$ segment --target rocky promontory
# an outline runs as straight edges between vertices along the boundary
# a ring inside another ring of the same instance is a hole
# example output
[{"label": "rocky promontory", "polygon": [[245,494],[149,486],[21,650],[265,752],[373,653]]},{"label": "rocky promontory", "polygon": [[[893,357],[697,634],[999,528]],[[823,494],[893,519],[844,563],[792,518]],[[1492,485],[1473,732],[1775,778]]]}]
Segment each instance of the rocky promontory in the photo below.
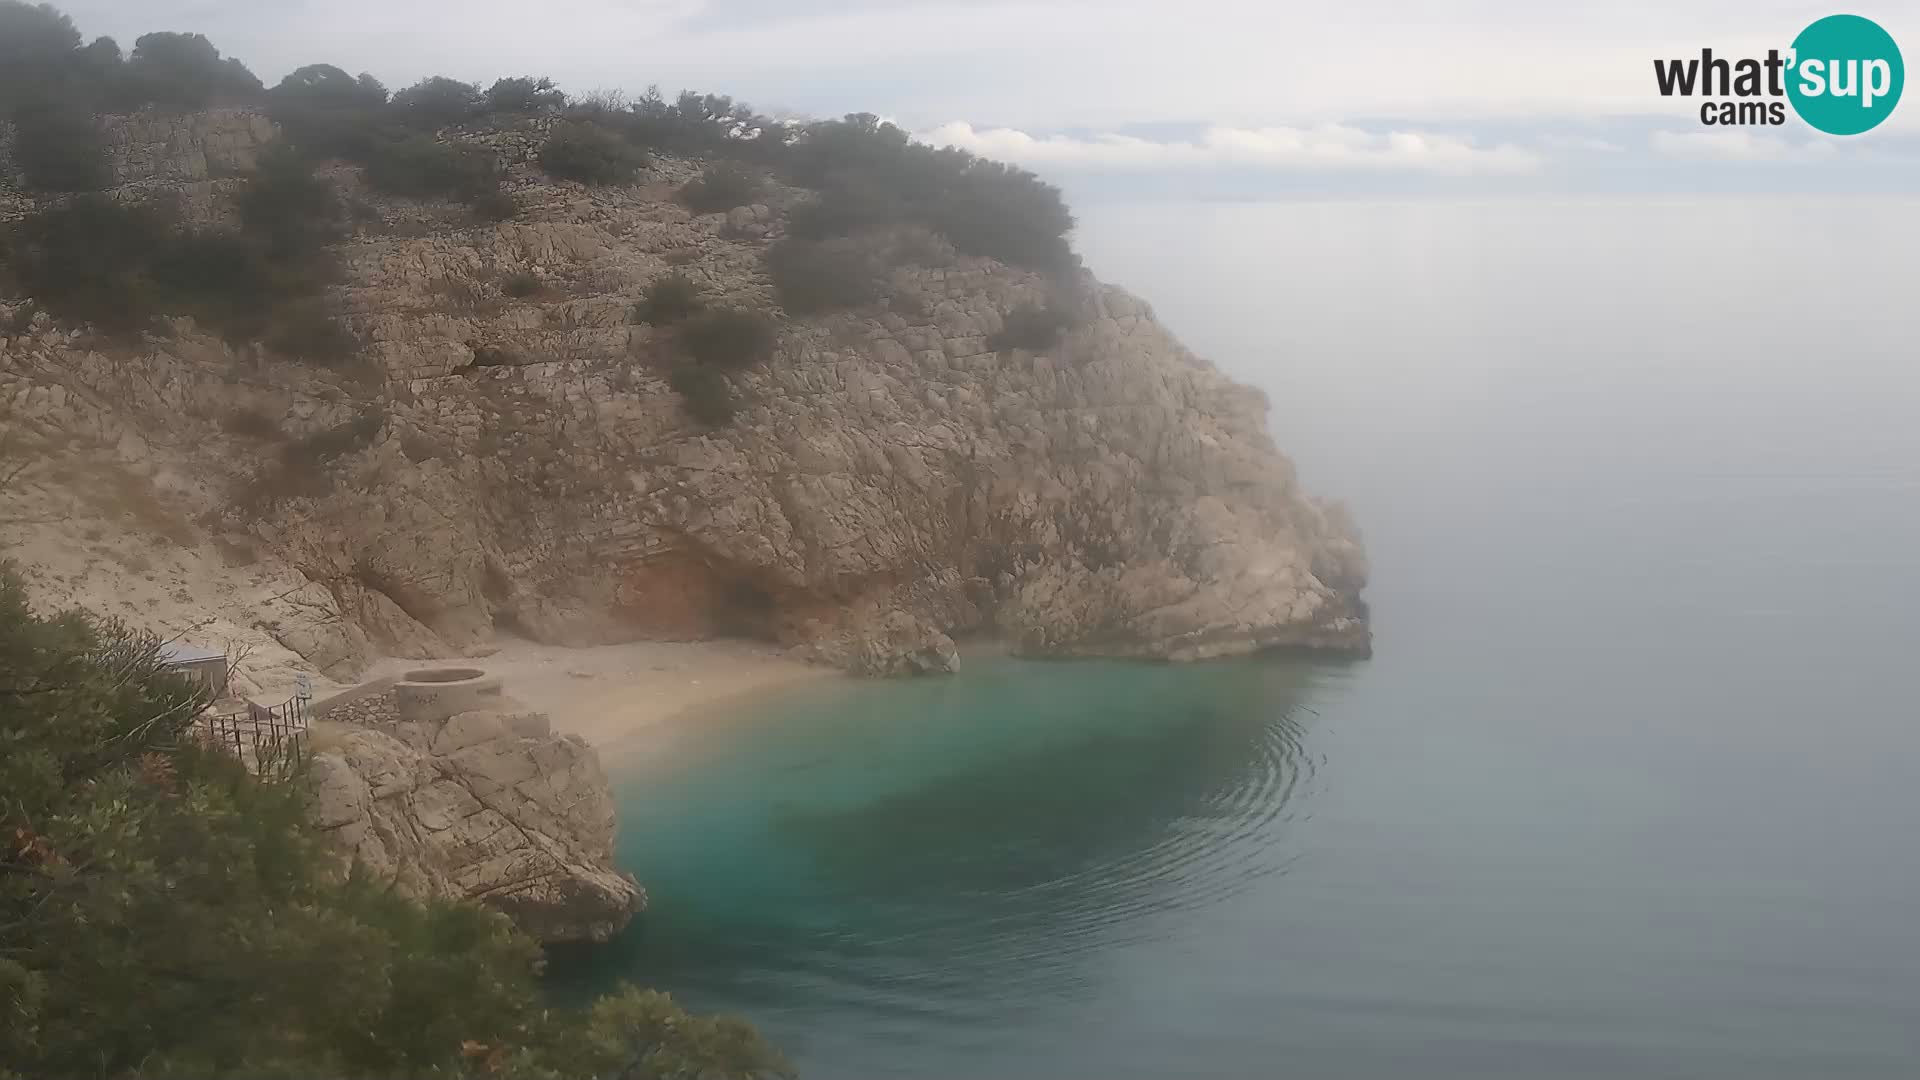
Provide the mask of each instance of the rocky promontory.
[{"label": "rocky promontory", "polygon": [[[885,256],[885,297],[847,310],[781,317],[771,359],[731,375],[739,408],[727,426],[693,420],[669,385],[673,333],[634,318],[650,284],[671,273],[694,281],[712,305],[778,312],[764,257],[807,194],[769,181],[748,206],[697,214],[673,195],[702,165],[659,154],[626,185],[590,186],[548,178],[536,156],[554,121],[537,117],[440,135],[493,149],[503,161],[511,219],[481,223],[461,204],[389,197],[366,186],[357,167],[337,162],[326,173],[354,208],[352,231],[333,246],[343,277],[332,293],[366,360],[357,370],[328,370],[227,341],[184,318],[133,345],[57,325],[21,300],[0,304],[0,418],[12,445],[55,464],[23,473],[5,495],[20,512],[18,547],[56,601],[142,608],[140,568],[103,555],[81,568],[78,553],[158,529],[161,570],[223,587],[164,590],[166,611],[272,659],[348,680],[378,654],[448,658],[483,646],[497,630],[568,644],[742,635],[774,639],[815,660],[864,673],[953,670],[955,634],[998,634],[1024,653],[1196,659],[1287,646],[1366,652],[1365,554],[1347,513],[1308,495],[1266,431],[1267,402],[1179,344],[1143,302],[1079,270],[1049,275],[958,252],[937,234],[905,226],[858,239]],[[220,221],[240,177],[275,135],[260,112],[238,111],[109,119],[120,191],[169,191],[190,220]],[[1008,318],[1041,307],[1075,312],[1071,325],[1039,348],[1008,344]],[[434,770],[370,735],[353,752],[417,787]],[[0,213],[25,213],[26,196],[0,195]],[[72,496],[75,470],[102,480]]]},{"label": "rocky promontory", "polygon": [[310,820],[337,851],[360,870],[413,896],[468,900],[503,912],[528,933],[545,942],[606,941],[645,905],[645,895],[631,877],[612,868],[615,808],[596,751],[577,735],[555,734],[549,718],[496,694],[489,699],[446,708],[395,708],[391,689],[373,709],[334,709],[312,734],[314,752],[305,779],[310,789]]}]

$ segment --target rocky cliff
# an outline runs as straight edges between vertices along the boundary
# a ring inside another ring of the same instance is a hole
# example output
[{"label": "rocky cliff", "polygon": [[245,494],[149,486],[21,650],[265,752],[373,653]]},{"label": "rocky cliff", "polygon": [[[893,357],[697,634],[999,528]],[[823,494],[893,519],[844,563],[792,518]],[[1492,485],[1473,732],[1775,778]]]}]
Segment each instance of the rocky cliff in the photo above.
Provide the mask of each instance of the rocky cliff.
[{"label": "rocky cliff", "polygon": [[[699,166],[657,158],[634,187],[592,188],[547,180],[532,161],[542,122],[452,135],[492,145],[504,157],[516,219],[481,225],[460,205],[381,199],[346,165],[330,170],[356,211],[339,298],[373,368],[342,375],[230,347],[183,320],[135,348],[56,328],[18,304],[0,304],[0,398],[11,445],[37,463],[6,491],[14,549],[55,601],[90,603],[150,621],[157,610],[247,646],[261,659],[349,678],[375,653],[443,657],[480,647],[499,628],[565,644],[742,633],[773,637],[820,661],[868,673],[951,669],[956,633],[996,633],[1030,654],[1102,654],[1191,659],[1290,645],[1364,652],[1366,563],[1354,525],[1340,508],[1308,497],[1267,434],[1265,399],[1181,347],[1142,302],[1085,274],[1065,281],[958,254],[934,235],[905,230],[866,240],[890,248],[886,302],[850,312],[784,320],[775,358],[734,377],[743,406],[732,426],[712,431],[690,420],[666,382],[672,339],[630,314],[649,281],[677,269],[721,302],[775,309],[763,259],[801,193],[771,185],[759,204],[698,216],[670,196]],[[257,114],[115,120],[118,178],[131,190],[169,189],[197,220],[220,220],[231,181],[273,133]],[[1036,304],[1073,307],[1079,323],[1044,352],[990,346],[1010,311]],[[165,540],[141,552],[127,555],[148,532]]]},{"label": "rocky cliff", "polygon": [[469,711],[412,723],[381,713],[351,723],[325,722],[314,733],[315,752],[307,780],[312,786],[312,820],[341,853],[365,871],[413,896],[471,900],[506,913],[525,931],[545,942],[606,941],[644,905],[644,895],[631,878],[611,868],[616,813],[597,755],[581,738],[554,734],[546,716],[521,709]]}]

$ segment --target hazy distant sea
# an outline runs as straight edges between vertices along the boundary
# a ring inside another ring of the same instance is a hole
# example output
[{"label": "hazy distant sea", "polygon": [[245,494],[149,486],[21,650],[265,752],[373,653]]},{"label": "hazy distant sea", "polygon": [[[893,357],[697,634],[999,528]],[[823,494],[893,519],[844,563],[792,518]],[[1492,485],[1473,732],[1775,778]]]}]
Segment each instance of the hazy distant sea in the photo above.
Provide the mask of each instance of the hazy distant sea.
[{"label": "hazy distant sea", "polygon": [[621,974],[665,985],[700,1007],[741,1010],[789,1048],[808,1077],[1038,1078],[1822,1078],[1920,1076],[1920,704],[1920,304],[1913,300],[1920,202],[1653,202],[1085,206],[1079,244],[1096,271],[1143,294],[1191,346],[1272,396],[1274,434],[1313,488],[1349,499],[1373,553],[1376,658],[1356,665],[1289,659],[1184,667],[983,659],[957,679],[810,689],[756,713],[723,720],[621,778],[622,856],[654,896],[645,925],[589,966],[562,966],[561,981],[587,987]]}]

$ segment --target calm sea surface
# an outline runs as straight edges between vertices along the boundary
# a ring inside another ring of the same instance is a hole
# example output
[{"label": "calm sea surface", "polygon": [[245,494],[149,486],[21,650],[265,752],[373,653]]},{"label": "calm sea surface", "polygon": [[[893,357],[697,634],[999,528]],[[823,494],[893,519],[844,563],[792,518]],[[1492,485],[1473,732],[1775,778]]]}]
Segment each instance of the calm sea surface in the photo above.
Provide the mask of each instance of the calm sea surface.
[{"label": "calm sea surface", "polygon": [[1348,664],[1285,657],[1184,667],[977,657],[954,679],[817,688],[701,728],[619,775],[622,862],[649,886],[654,906],[633,933],[556,977],[575,989],[626,976],[753,1019],[813,1078],[1714,1078],[1920,1077],[1920,300],[1920,203],[1708,202],[1091,207],[1080,243],[1096,271],[1145,295],[1192,346],[1272,396],[1274,435],[1313,487],[1352,503],[1375,561],[1376,659]]}]

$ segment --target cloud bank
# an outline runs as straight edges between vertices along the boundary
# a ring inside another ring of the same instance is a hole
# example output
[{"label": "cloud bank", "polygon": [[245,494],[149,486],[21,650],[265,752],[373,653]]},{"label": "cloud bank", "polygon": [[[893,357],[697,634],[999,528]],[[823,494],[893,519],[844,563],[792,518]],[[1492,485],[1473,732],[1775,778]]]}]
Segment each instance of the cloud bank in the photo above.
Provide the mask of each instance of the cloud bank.
[{"label": "cloud bank", "polygon": [[1194,139],[1154,140],[1125,134],[1061,135],[1036,136],[1013,128],[978,129],[966,122],[952,122],[918,134],[918,138],[933,145],[953,146],[1033,168],[1127,170],[1161,170],[1234,167],[1287,171],[1363,170],[1415,171],[1449,175],[1519,174],[1537,171],[1543,162],[1539,154],[1510,143],[1482,147],[1460,136],[1405,131],[1371,132],[1349,125],[1329,124],[1306,128],[1209,126]]}]

